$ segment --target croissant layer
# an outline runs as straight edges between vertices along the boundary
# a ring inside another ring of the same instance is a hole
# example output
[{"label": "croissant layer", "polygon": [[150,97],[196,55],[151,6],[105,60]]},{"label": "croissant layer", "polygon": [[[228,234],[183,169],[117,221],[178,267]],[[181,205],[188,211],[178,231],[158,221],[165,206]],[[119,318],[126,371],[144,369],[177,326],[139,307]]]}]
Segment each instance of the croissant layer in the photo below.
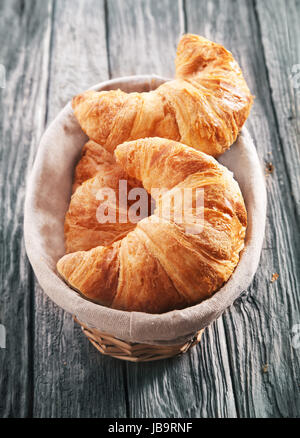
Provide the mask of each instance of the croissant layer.
[{"label": "croissant layer", "polygon": [[[132,202],[119,202],[121,197],[119,187],[121,181],[126,183],[127,192],[136,187],[142,187],[142,184],[134,178],[130,178],[121,166],[116,163],[115,157],[93,141],[89,141],[83,148],[81,159],[76,167],[73,186],[73,193],[65,219],[64,229],[66,252],[69,253],[82,250],[88,250],[99,245],[109,245],[125,237],[129,232],[135,228],[135,224],[131,223],[128,219],[123,219],[127,214],[128,208]],[[111,208],[116,218],[116,222],[100,222],[98,214],[102,206],[103,210],[105,206]],[[113,199],[107,199],[107,189],[111,189],[114,194]]]}]

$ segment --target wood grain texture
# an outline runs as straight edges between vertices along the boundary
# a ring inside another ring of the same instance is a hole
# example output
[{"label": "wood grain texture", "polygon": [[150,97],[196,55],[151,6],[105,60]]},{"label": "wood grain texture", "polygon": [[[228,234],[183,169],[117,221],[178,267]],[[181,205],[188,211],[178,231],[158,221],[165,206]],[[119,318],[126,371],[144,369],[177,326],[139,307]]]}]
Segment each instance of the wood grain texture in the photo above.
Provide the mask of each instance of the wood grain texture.
[{"label": "wood grain texture", "polygon": [[63,2],[55,0],[54,4],[53,23],[53,27],[50,50],[51,57],[49,66],[50,72],[48,91],[48,122],[52,121],[60,110],[77,94],[89,88],[97,83],[108,79],[108,61],[106,47],[106,38],[105,15],[104,0],[80,0],[72,1],[68,0]]},{"label": "wood grain texture", "polygon": [[147,364],[127,364],[127,370],[130,416],[137,418],[151,417],[158,418],[162,417],[173,418],[233,418],[237,416],[235,397],[230,375],[230,369],[224,334],[223,322],[219,320],[205,331],[199,345],[193,348],[187,353],[178,358]]},{"label": "wood grain texture", "polygon": [[270,2],[256,1],[256,12],[263,44],[264,54],[276,126],[285,162],[285,168],[288,179],[290,193],[299,217],[300,215],[300,133],[300,30],[299,24],[300,20],[300,1],[292,0],[288,2],[282,0],[274,0]]},{"label": "wood grain texture", "polygon": [[[222,43],[233,52],[239,61],[247,79],[251,90],[256,97],[255,103],[247,124],[255,141],[262,162],[272,161],[275,167],[274,173],[267,177],[268,199],[268,215],[264,248],[259,269],[251,286],[248,290],[223,317],[230,361],[231,372],[238,415],[242,417],[278,417],[299,416],[300,409],[299,388],[299,351],[293,348],[291,342],[291,330],[293,325],[299,322],[299,243],[294,233],[299,236],[299,218],[296,213],[295,200],[291,192],[289,171],[294,175],[295,167],[287,169],[286,164],[287,155],[279,134],[277,118],[272,95],[268,80],[269,76],[265,63],[265,39],[261,39],[261,29],[271,29],[280,34],[287,24],[282,18],[282,10],[272,7],[272,14],[264,15],[263,22],[259,23],[255,3],[247,1],[217,1],[199,2],[195,0],[186,0],[186,11],[188,31],[202,33],[207,37]],[[279,272],[279,279],[271,284],[273,272]],[[289,160],[296,160],[297,156],[291,147]],[[288,47],[282,46],[281,51],[286,52]],[[282,60],[276,64],[284,68]],[[278,69],[272,73],[278,76]],[[286,138],[290,134],[286,129]],[[277,21],[277,29],[273,28]],[[270,42],[274,40],[270,34]]]},{"label": "wood grain texture", "polygon": [[167,77],[173,77],[175,72],[175,66],[174,64],[177,44],[182,33],[184,33],[184,25],[183,4],[181,0],[166,0],[162,1],[144,0],[128,0],[125,2],[122,0],[107,0],[107,7],[108,51],[111,76],[116,77],[141,74],[149,74],[153,73]]},{"label": "wood grain texture", "polygon": [[[126,415],[126,407],[123,374],[123,364],[102,356],[94,349],[70,315],[66,313],[51,302],[36,283],[35,288],[35,309],[34,388],[34,416],[46,418],[61,417],[122,417]],[[49,78],[47,108],[47,123],[51,121],[72,96],[96,83],[108,78],[105,30],[104,1],[92,0],[66,0],[53,3],[51,42],[50,47]]]},{"label": "wood grain texture", "polygon": [[0,417],[23,417],[32,415],[33,349],[31,326],[33,315],[33,305],[32,273],[26,258],[23,240],[23,205],[25,193],[25,176],[32,162],[35,146],[44,128],[44,112],[48,73],[47,47],[49,43],[50,15],[50,1],[37,2],[29,0],[25,2],[6,0],[0,3],[0,37],[1,43],[0,64],[4,65],[6,70],[6,89],[0,89],[0,123],[1,141],[0,174],[1,197],[0,204],[0,237],[1,245],[0,262],[1,280],[0,303],[0,323],[6,327],[7,336],[6,349],[0,349]]}]

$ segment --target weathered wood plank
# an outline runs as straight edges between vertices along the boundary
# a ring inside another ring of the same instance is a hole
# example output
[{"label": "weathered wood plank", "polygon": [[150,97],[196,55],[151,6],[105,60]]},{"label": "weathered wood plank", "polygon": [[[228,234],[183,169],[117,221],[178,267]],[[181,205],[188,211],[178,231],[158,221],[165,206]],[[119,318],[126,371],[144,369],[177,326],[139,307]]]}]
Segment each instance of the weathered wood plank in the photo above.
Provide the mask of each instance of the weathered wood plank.
[{"label": "weathered wood plank", "polygon": [[276,125],[283,152],[290,190],[299,217],[300,215],[300,121],[299,115],[300,107],[300,24],[300,1],[292,0],[288,2],[281,0],[274,0],[270,2],[256,2],[256,8],[262,40],[274,112]]},{"label": "weathered wood plank", "polygon": [[222,320],[218,320],[213,326],[206,329],[202,337],[201,344],[179,358],[146,364],[135,364],[127,366],[130,414],[137,418],[149,417],[187,418],[236,417],[235,397],[230,375],[229,363]]},{"label": "weathered wood plank", "polygon": [[[299,416],[300,401],[299,396],[299,352],[291,346],[291,328],[300,321],[299,306],[299,267],[300,251],[298,239],[299,224],[296,212],[295,197],[291,197],[291,187],[290,178],[297,178],[295,164],[287,167],[286,160],[296,160],[295,147],[286,150],[294,141],[294,134],[290,135],[288,127],[284,130],[285,140],[283,144],[278,133],[278,119],[281,115],[276,117],[268,77],[276,75],[278,82],[271,82],[273,92],[282,80],[283,52],[289,60],[289,49],[282,40],[280,48],[275,46],[268,56],[268,64],[281,65],[281,74],[276,68],[268,73],[265,63],[265,54],[268,50],[262,44],[260,30],[274,29],[268,35],[270,48],[274,43],[275,33],[282,35],[287,25],[292,26],[297,20],[284,21],[283,11],[272,2],[258,2],[264,14],[263,23],[258,22],[254,2],[245,1],[217,0],[204,2],[186,0],[186,10],[188,31],[202,34],[207,37],[222,43],[233,52],[241,64],[256,100],[247,125],[254,139],[262,161],[271,161],[275,167],[275,171],[267,177],[268,199],[268,216],[265,243],[259,270],[251,287],[223,317],[230,358],[230,365],[238,415],[244,417],[272,417]],[[278,272],[280,276],[276,282],[270,283],[273,272]],[[288,95],[279,93],[283,101],[288,101]],[[266,13],[266,3],[270,13]],[[282,123],[287,126],[286,118]],[[276,111],[280,111],[276,103]]]},{"label": "weathered wood plank", "polygon": [[106,47],[106,33],[104,0],[80,0],[72,1],[69,0],[65,1],[55,1],[55,11],[53,17],[53,30],[51,46],[50,75],[48,99],[48,122],[54,119],[57,114],[74,95],[89,88],[93,85],[101,81],[108,79],[108,63]]},{"label": "weathered wood plank", "polygon": [[33,150],[41,134],[44,124],[44,113],[47,84],[48,50],[50,33],[51,17],[50,1],[37,2],[29,0],[23,2],[16,0],[6,0],[0,2],[0,38],[1,42],[0,63],[6,69],[6,88],[0,88],[0,128],[1,136],[0,181],[1,190],[0,205],[0,233],[1,246],[0,261],[1,281],[0,304],[0,323],[6,327],[7,338],[6,349],[0,349],[0,417],[24,417],[32,414],[32,402],[33,380],[32,368],[33,352],[32,328],[33,312],[33,280],[31,270],[26,258],[23,240],[23,205],[25,193],[26,173],[32,162],[31,150]]},{"label": "weathered wood plank", "polygon": [[[129,414],[134,417],[145,417],[149,416],[158,417],[233,417],[237,415],[236,411],[223,326],[221,321],[205,332],[201,345],[179,359],[149,364],[128,364],[127,368],[129,407]],[[154,73],[169,77],[174,77],[174,63],[176,48],[180,36],[184,31],[184,17],[183,2],[171,0],[156,2],[149,0],[135,1],[109,0],[108,5],[108,23],[109,27],[108,48],[110,59],[110,67],[112,76],[123,76],[128,74],[149,73]]]},{"label": "weathered wood plank", "polygon": [[[36,284],[35,313],[35,358],[34,373],[35,377],[34,400],[34,417],[125,417],[126,407],[123,374],[124,364],[99,354],[89,342],[72,318],[52,303],[40,289]],[[48,90],[47,110],[47,122],[51,121],[72,96],[96,83],[108,78],[105,32],[105,21],[104,2],[97,0],[67,0],[56,2],[53,14],[53,27],[51,41],[50,78]]]},{"label": "weathered wood plank", "polygon": [[174,64],[177,44],[180,34],[184,32],[184,18],[183,14],[182,1],[178,0],[165,0],[157,2],[150,0],[130,0],[125,2],[122,0],[110,0],[107,2],[108,38],[108,47],[110,64],[111,76],[116,77],[141,74],[149,74],[153,73],[173,78],[175,69]]}]

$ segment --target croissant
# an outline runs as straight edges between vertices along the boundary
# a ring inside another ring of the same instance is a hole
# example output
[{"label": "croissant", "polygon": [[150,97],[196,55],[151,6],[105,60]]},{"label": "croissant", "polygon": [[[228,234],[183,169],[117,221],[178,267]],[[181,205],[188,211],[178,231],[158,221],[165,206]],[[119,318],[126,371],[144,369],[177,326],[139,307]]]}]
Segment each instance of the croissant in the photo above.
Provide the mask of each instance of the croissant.
[{"label": "croissant", "polygon": [[115,179],[118,179],[123,170],[118,166],[116,165],[116,161],[113,155],[108,152],[102,147],[93,141],[89,140],[84,146],[82,150],[81,157],[75,169],[72,193],[87,180],[93,177],[98,173],[102,174],[106,185],[115,185]]},{"label": "croissant", "polygon": [[[67,213],[65,217],[64,231],[65,237],[65,245],[67,253],[83,250],[88,250],[96,246],[103,245],[109,245],[115,241],[121,239],[126,236],[128,232],[134,228],[136,224],[132,223],[128,219],[120,221],[120,216],[127,216],[128,209],[133,202],[123,203],[119,203],[119,180],[127,181],[128,185],[128,191],[136,187],[142,187],[141,183],[135,179],[129,177],[121,167],[116,162],[115,157],[93,141],[88,141],[83,149],[81,158],[76,167],[73,185],[73,193]],[[100,223],[97,218],[97,213],[99,206],[106,201],[105,196],[108,187],[115,192],[117,202],[114,206],[106,202],[107,207],[115,208],[116,223]],[[102,193],[103,196],[98,196]]]},{"label": "croissant", "polygon": [[165,83],[153,91],[149,92],[128,94],[120,90],[96,92],[88,91],[75,97],[72,103],[75,115],[81,127],[88,137],[104,147],[112,153],[117,146],[123,142],[148,137],[161,137],[179,141],[196,149],[217,157],[232,145],[249,114],[253,99],[243,76],[240,68],[230,52],[220,45],[196,35],[187,34],[183,36],[178,45],[176,63],[176,79]]},{"label": "croissant", "polygon": [[[115,155],[117,163],[129,177],[139,180],[156,201],[155,213],[139,221],[125,237],[107,246],[98,246],[88,251],[79,251],[66,255],[60,259],[57,265],[58,272],[67,283],[90,300],[115,309],[153,313],[160,313],[193,305],[209,297],[227,281],[238,263],[239,254],[243,247],[247,220],[247,215],[243,199],[238,185],[230,172],[212,157],[175,141],[158,138],[148,138],[121,144],[116,148]],[[180,218],[179,211],[182,207],[178,200],[183,192],[188,189],[194,194],[184,206],[184,216]],[[204,193],[202,205],[198,209],[196,204],[199,188]]]}]

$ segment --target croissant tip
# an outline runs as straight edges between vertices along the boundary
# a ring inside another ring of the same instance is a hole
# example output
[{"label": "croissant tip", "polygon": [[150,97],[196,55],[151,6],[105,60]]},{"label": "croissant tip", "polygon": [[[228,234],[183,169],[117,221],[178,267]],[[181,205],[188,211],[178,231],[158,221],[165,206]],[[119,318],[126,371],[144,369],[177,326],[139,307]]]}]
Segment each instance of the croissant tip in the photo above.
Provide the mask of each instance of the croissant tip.
[{"label": "croissant tip", "polygon": [[79,94],[73,97],[71,105],[72,105],[73,110],[75,110],[78,105],[85,100],[84,95],[86,93],[81,93],[83,94]]},{"label": "croissant tip", "polygon": [[65,269],[66,263],[66,259],[68,255],[65,255],[57,262],[56,267],[57,271],[61,277],[65,279],[64,271]]},{"label": "croissant tip", "polygon": [[69,279],[75,267],[78,262],[78,256],[80,256],[80,252],[76,252],[78,253],[70,253],[65,255],[61,258],[59,260],[57,263],[56,267],[57,271],[62,278],[66,281]]},{"label": "croissant tip", "polygon": [[211,45],[223,47],[223,45],[212,41],[208,39],[203,36],[191,33],[186,33],[182,35],[182,36],[179,43],[179,47],[182,43],[187,42],[194,42],[203,43]]}]

